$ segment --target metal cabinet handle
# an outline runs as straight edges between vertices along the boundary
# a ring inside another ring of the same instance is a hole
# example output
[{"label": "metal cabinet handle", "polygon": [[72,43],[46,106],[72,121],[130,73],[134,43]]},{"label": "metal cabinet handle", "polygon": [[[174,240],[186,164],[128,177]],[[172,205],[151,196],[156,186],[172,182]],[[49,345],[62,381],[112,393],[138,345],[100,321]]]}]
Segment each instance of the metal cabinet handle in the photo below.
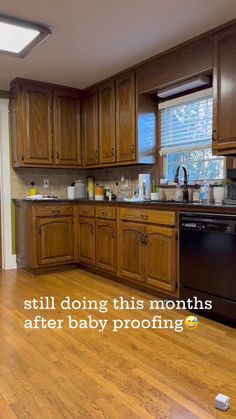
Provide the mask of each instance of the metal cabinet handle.
[{"label": "metal cabinet handle", "polygon": [[61,210],[60,212],[60,209],[59,209],[52,210],[52,213],[55,214],[60,214]]},{"label": "metal cabinet handle", "polygon": [[145,220],[148,220],[148,215],[144,214],[141,214],[141,218]]},{"label": "metal cabinet handle", "polygon": [[59,152],[57,150],[56,155],[56,163],[60,162],[59,161]]},{"label": "metal cabinet handle", "polygon": [[113,228],[111,232],[112,239],[113,238],[115,238],[115,228]]},{"label": "metal cabinet handle", "polygon": [[148,234],[145,234],[144,237],[144,244],[147,245],[148,243]]},{"label": "metal cabinet handle", "polygon": [[97,149],[94,153],[94,159],[97,160],[98,156],[98,151]]},{"label": "metal cabinet handle", "polygon": [[102,210],[102,215],[105,217],[107,217],[108,213],[103,211]]},{"label": "metal cabinet handle", "polygon": [[115,155],[115,151],[114,146],[111,150],[111,157],[114,157]]},{"label": "metal cabinet handle", "polygon": [[143,232],[140,236],[140,243],[143,244],[144,244],[144,236]]},{"label": "metal cabinet handle", "polygon": [[80,211],[83,213],[81,214],[85,214],[85,215],[89,213],[87,212],[89,211],[85,210]]},{"label": "metal cabinet handle", "polygon": [[94,234],[94,227],[95,226],[91,225],[91,234]]},{"label": "metal cabinet handle", "polygon": [[130,149],[132,154],[134,154],[135,150],[135,148],[134,144],[131,144],[131,145]]}]

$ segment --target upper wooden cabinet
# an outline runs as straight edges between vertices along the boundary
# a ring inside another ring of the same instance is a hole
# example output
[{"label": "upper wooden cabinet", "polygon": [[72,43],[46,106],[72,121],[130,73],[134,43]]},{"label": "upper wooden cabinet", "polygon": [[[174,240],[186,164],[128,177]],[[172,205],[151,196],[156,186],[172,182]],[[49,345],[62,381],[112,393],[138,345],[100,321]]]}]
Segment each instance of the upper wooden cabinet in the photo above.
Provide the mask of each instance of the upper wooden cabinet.
[{"label": "upper wooden cabinet", "polygon": [[35,166],[40,165],[51,165],[53,161],[52,128],[52,117],[51,113],[52,99],[52,92],[50,88],[36,83],[23,83],[16,81],[12,87],[11,92],[11,108],[13,144],[13,163],[17,166],[31,165]]},{"label": "upper wooden cabinet", "polygon": [[120,77],[116,81],[116,131],[117,153],[117,162],[123,162],[136,160],[136,100],[135,77],[133,72]]},{"label": "upper wooden cabinet", "polygon": [[144,164],[155,164],[156,156],[157,120],[157,115],[158,111],[156,97],[149,95],[136,95],[136,87],[135,72],[130,72],[102,84],[96,89],[89,90],[85,93],[83,102],[82,123],[84,158],[84,165],[97,167],[116,166],[141,163]]},{"label": "upper wooden cabinet", "polygon": [[56,90],[53,94],[54,127],[53,133],[54,135],[55,153],[55,163],[59,165],[66,165],[70,166],[81,165],[81,152],[80,129],[80,101],[77,93],[66,90]]},{"label": "upper wooden cabinet", "polygon": [[78,91],[74,89],[55,89],[54,85],[22,79],[16,79],[11,83],[10,100],[10,105],[12,132],[13,150],[13,163],[14,167],[31,167],[54,166],[66,167],[70,166],[77,167],[81,164],[80,118],[79,97]]},{"label": "upper wooden cabinet", "polygon": [[87,92],[84,96],[83,100],[82,123],[83,150],[84,152],[84,165],[94,165],[98,164],[99,160],[98,149],[98,96],[97,89],[94,89]]},{"label": "upper wooden cabinet", "polygon": [[106,163],[112,163],[116,161],[116,144],[115,121],[115,84],[113,80],[101,86],[98,91],[99,93],[99,160],[101,164]]},{"label": "upper wooden cabinet", "polygon": [[236,154],[236,120],[235,116],[236,112],[236,25],[233,25],[217,33],[214,37],[214,72],[213,77],[214,99],[214,112],[213,135],[213,153],[219,155],[225,155]]}]

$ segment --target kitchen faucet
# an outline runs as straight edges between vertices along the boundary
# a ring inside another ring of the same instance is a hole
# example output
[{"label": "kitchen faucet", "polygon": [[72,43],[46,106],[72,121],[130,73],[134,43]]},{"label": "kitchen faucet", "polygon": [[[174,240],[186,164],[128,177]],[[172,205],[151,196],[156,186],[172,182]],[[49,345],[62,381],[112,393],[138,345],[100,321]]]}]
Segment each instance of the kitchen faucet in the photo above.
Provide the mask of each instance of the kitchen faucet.
[{"label": "kitchen faucet", "polygon": [[187,168],[183,165],[181,165],[177,167],[174,180],[175,183],[179,184],[179,175],[180,169],[183,169],[184,175],[184,179],[183,196],[183,201],[185,202],[189,202],[189,198],[188,185],[187,187],[188,181],[188,177]]}]

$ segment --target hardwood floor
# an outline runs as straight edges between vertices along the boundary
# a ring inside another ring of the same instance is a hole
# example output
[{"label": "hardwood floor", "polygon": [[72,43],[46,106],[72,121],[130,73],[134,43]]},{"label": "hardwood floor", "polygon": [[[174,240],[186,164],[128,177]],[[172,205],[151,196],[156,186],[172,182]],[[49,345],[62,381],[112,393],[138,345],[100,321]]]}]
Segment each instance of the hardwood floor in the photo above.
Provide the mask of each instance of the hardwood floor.
[{"label": "hardwood floor", "polygon": [[[110,323],[102,333],[96,330],[74,329],[24,329],[25,319],[40,315],[48,319],[66,319],[69,314],[78,319],[86,319],[89,314],[98,319],[151,319],[154,314],[146,309],[128,312],[111,310],[107,314],[89,310],[83,310],[71,313],[62,309],[37,311],[24,309],[23,301],[44,296],[55,296],[56,305],[66,296],[76,299],[112,299],[119,296],[129,298],[144,299],[146,303],[151,297],[144,293],[81,270],[75,270],[35,277],[16,271],[1,272],[0,277],[0,319],[1,331],[0,354],[0,418],[44,419],[51,418],[140,418],[144,419],[153,418],[236,418],[236,331],[213,321],[200,318],[199,327],[195,330],[188,330],[178,333],[168,329],[148,330],[139,329],[131,330],[122,330],[114,334]],[[214,397],[220,392],[230,395],[233,407],[224,414],[214,408]],[[170,319],[185,318],[188,312],[167,311],[162,316]]]}]

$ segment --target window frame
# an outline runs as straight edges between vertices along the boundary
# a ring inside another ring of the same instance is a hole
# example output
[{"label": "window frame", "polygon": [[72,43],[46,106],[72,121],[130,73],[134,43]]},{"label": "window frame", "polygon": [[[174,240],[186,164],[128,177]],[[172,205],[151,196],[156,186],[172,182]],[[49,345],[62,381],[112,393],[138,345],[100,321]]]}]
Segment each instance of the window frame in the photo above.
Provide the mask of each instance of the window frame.
[{"label": "window frame", "polygon": [[[211,86],[210,88],[199,90],[193,93],[188,93],[172,99],[170,98],[166,100],[159,103],[158,106],[158,139],[159,139],[158,143],[157,152],[158,152],[157,161],[158,166],[162,169],[159,172],[159,182],[161,177],[168,179],[167,178],[168,171],[167,158],[167,154],[161,154],[161,110],[165,108],[167,104],[175,105],[187,102],[185,97],[189,97],[189,101],[199,98],[208,96],[211,94],[213,97],[213,89]],[[227,158],[222,156],[223,158],[223,178],[219,179],[207,179],[208,183],[211,184],[225,180],[226,176],[227,166]],[[204,179],[194,179],[189,182],[189,184],[201,183]],[[175,185],[175,181],[168,181],[168,185]],[[208,148],[212,148],[212,142]],[[188,149],[181,152],[189,151]],[[213,104],[214,107],[214,101]]]}]

